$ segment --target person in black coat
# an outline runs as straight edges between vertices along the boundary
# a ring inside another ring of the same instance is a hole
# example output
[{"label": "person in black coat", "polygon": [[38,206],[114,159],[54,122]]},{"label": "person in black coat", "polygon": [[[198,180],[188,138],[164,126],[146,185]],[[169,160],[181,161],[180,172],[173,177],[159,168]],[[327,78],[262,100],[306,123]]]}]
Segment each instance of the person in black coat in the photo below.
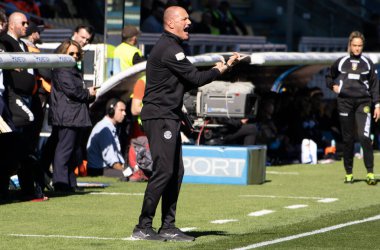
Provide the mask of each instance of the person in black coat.
[{"label": "person in black coat", "polygon": [[[11,175],[12,170],[10,166],[13,160],[11,156],[13,151],[10,143],[14,144],[14,137],[13,133],[5,133],[5,131],[1,131],[0,136],[0,151],[2,155],[0,159],[0,204],[8,199],[9,185],[9,178]],[[0,68],[0,116],[5,124],[0,127],[5,127],[5,125],[8,125],[10,130],[13,131],[15,130],[10,111],[8,107],[7,99],[5,98],[6,94],[6,87],[4,84],[3,72]],[[6,33],[7,17],[4,10],[0,8],[0,37]],[[5,47],[0,41],[0,53],[5,52]]]},{"label": "person in black coat", "polygon": [[[171,6],[164,11],[164,32],[151,51],[146,68],[147,81],[141,114],[142,123],[148,139],[153,162],[153,170],[147,185],[138,225],[133,230],[132,237],[143,240],[174,241],[194,241],[194,237],[186,234],[175,226],[176,208],[184,171],[181,143],[180,130],[181,120],[183,116],[182,110],[184,93],[192,89],[197,88],[211,82],[229,69],[240,56],[238,53],[234,53],[226,63],[219,61],[211,70],[199,71],[186,57],[182,43],[189,38],[189,29],[191,22],[185,9],[177,6]],[[160,200],[162,201],[161,227],[158,233],[152,228],[153,219]]]},{"label": "person in black coat", "polygon": [[[3,96],[11,114],[14,127],[13,132],[8,142],[12,143],[5,146],[9,149],[13,147],[16,148],[9,154],[5,153],[12,161],[6,165],[13,169],[16,169],[21,189],[21,200],[43,201],[48,199],[43,193],[43,174],[37,163],[35,151],[39,136],[39,132],[36,119],[40,114],[42,110],[38,97],[35,93],[36,83],[34,69],[24,69],[17,68],[12,69],[3,70],[4,88]],[[26,44],[19,39],[26,35],[26,31],[29,24],[26,16],[20,12],[14,12],[9,16],[8,29],[6,34],[1,35],[0,42],[6,52],[28,52]],[[7,174],[13,174],[13,170],[11,172]]]},{"label": "person in black coat", "polygon": [[[94,87],[85,88],[85,84],[81,73],[77,66],[70,68],[59,68],[53,69],[52,80],[51,104],[50,117],[53,128],[57,132],[58,138],[58,142],[54,156],[53,167],[53,183],[55,191],[70,192],[75,191],[77,184],[74,170],[82,161],[82,150],[81,146],[83,138],[83,133],[86,127],[91,127],[91,122],[88,107],[89,103],[95,100],[96,91]],[[54,51],[59,54],[68,54],[74,57],[76,61],[82,60],[82,49],[78,42],[70,40],[66,40]]]}]

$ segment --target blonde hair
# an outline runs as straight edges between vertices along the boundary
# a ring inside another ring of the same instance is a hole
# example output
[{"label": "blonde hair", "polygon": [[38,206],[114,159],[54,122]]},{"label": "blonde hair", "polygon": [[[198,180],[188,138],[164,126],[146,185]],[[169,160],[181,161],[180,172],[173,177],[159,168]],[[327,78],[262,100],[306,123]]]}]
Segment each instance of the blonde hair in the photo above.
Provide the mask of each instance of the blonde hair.
[{"label": "blonde hair", "polygon": [[364,46],[365,40],[364,36],[361,32],[357,31],[353,31],[349,36],[348,41],[347,51],[350,55],[351,53],[351,51],[350,47],[351,43],[354,38],[360,38],[362,41]]},{"label": "blonde hair", "polygon": [[66,40],[63,42],[56,48],[55,53],[60,54],[66,54],[68,50],[68,48],[72,45],[76,47],[77,48],[80,55],[78,58],[79,61],[82,60],[83,56],[83,51],[79,43],[73,40]]}]

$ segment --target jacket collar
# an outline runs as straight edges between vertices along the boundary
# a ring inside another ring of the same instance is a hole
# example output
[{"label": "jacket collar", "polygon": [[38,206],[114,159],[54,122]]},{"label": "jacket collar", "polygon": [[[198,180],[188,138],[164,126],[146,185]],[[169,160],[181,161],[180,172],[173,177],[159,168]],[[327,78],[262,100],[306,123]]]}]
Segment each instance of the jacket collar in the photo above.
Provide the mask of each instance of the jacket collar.
[{"label": "jacket collar", "polygon": [[352,53],[350,53],[350,58],[356,59],[360,59],[362,55],[362,53],[358,55],[357,56]]},{"label": "jacket collar", "polygon": [[163,34],[163,35],[171,38],[175,40],[177,43],[182,44],[183,40],[179,37],[172,33],[166,30],[165,30]]}]

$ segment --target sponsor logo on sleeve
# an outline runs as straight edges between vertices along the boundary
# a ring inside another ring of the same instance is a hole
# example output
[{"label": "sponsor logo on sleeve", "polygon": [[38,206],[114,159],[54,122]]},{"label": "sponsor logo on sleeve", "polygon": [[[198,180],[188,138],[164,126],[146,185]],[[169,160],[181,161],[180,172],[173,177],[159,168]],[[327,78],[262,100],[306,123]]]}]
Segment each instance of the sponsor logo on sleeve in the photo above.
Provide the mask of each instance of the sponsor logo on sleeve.
[{"label": "sponsor logo on sleeve", "polygon": [[185,59],[186,56],[185,55],[183,52],[179,52],[181,53],[177,53],[175,56],[177,60],[177,61],[181,61],[181,60]]}]

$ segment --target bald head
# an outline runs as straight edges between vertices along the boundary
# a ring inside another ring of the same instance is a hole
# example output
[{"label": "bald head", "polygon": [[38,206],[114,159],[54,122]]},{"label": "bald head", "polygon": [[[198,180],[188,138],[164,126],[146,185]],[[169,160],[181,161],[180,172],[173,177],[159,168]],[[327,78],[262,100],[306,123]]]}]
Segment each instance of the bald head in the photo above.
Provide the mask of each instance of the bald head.
[{"label": "bald head", "polygon": [[164,15],[164,25],[167,24],[168,21],[176,17],[177,15],[178,17],[178,12],[181,7],[177,6],[172,6],[170,7],[169,7],[165,10]]},{"label": "bald head", "polygon": [[181,7],[177,6],[172,6],[168,8],[167,8],[164,13],[164,29],[169,32],[174,34],[183,40],[187,40],[189,37],[188,31],[191,23],[189,16],[185,9]]},{"label": "bald head", "polygon": [[26,30],[28,26],[28,21],[26,17],[23,13],[18,12],[14,12],[9,16],[8,25],[8,32],[13,35],[17,39],[22,37],[26,35]]}]

